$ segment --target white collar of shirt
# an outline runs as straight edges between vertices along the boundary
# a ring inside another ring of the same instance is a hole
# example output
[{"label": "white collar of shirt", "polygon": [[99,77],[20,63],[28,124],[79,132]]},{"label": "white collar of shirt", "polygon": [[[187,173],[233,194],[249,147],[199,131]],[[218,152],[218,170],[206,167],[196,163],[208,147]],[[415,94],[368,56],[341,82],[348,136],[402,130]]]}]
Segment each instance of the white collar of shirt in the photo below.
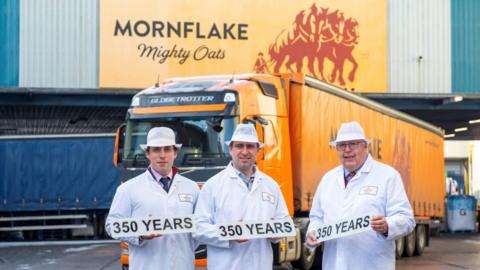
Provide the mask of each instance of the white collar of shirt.
[{"label": "white collar of shirt", "polygon": [[[148,169],[153,175],[154,178],[158,183],[162,177],[166,177],[164,176],[163,176],[159,173],[156,171],[150,166]],[[171,181],[173,178],[173,170],[171,169],[169,173],[165,176],[168,177]]]},{"label": "white collar of shirt", "polygon": [[251,176],[249,177],[248,177],[243,173],[238,170],[234,167],[232,162],[231,161],[230,165],[233,169],[238,177],[244,181],[247,182],[251,181],[251,179],[254,179],[256,174],[257,169],[255,165],[253,167],[253,172]]},{"label": "white collar of shirt", "polygon": [[[360,167],[360,168],[356,170],[355,175],[358,175],[363,172],[369,172],[372,164],[372,160],[373,160],[370,154],[369,155],[368,153],[367,158],[364,162]],[[346,169],[346,168],[342,166],[343,170],[343,174],[345,178],[350,172]]]}]

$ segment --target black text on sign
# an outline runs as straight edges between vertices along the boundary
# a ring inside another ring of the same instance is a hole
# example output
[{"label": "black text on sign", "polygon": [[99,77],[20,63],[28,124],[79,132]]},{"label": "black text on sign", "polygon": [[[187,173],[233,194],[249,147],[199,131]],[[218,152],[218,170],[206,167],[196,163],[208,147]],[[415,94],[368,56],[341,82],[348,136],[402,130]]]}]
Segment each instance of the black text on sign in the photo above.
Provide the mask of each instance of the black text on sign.
[{"label": "black text on sign", "polygon": [[281,237],[294,236],[296,232],[294,224],[291,218],[287,218],[283,219],[264,221],[257,221],[230,223],[217,224],[217,229],[220,240],[232,240],[249,239],[262,238]]},{"label": "black text on sign", "polygon": [[348,236],[367,231],[371,230],[370,223],[370,215],[364,215],[366,216],[361,216],[349,218],[334,222],[328,223],[323,224],[315,230],[317,241],[325,241],[343,237]]},{"label": "black text on sign", "polygon": [[195,231],[194,215],[189,216],[156,218],[147,218],[143,219],[137,218],[115,219],[111,224],[111,236],[114,238],[132,236],[139,236],[153,234],[162,234],[185,233],[190,233]]}]

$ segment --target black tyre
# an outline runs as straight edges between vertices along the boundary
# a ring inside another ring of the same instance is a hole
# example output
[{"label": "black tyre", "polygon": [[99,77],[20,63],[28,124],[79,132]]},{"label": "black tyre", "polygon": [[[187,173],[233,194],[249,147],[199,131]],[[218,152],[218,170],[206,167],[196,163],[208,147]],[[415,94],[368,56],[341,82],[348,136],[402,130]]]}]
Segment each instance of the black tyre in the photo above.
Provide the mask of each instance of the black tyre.
[{"label": "black tyre", "polygon": [[398,238],[395,242],[396,246],[395,248],[396,258],[401,258],[404,252],[405,243],[405,239],[403,237],[399,239]]},{"label": "black tyre", "polygon": [[321,269],[323,253],[323,244],[316,248],[315,250],[311,251],[305,246],[305,236],[304,232],[301,236],[301,251],[300,260],[290,262],[295,269],[302,269],[307,270],[312,269]]},{"label": "black tyre", "polygon": [[421,255],[423,252],[426,245],[427,239],[427,233],[426,226],[424,225],[417,225],[416,232],[416,241],[415,255]]},{"label": "black tyre", "polygon": [[416,244],[416,234],[414,229],[412,232],[405,237],[405,245],[404,256],[406,257],[410,257],[414,255]]}]

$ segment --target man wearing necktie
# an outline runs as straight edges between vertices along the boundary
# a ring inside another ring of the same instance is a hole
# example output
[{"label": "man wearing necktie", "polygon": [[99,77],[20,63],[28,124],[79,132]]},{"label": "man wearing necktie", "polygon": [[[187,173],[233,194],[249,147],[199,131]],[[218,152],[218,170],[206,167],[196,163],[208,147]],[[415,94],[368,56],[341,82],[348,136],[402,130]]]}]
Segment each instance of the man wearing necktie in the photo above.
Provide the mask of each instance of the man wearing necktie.
[{"label": "man wearing necktie", "polygon": [[[149,161],[149,166],[144,173],[120,185],[114,197],[106,223],[106,231],[110,234],[112,220],[122,218],[138,218],[184,216],[193,214],[199,192],[197,184],[191,180],[179,175],[173,164],[181,145],[175,143],[175,135],[172,129],[165,127],[155,127],[148,132],[146,144],[140,145]],[[178,233],[163,235],[157,234],[145,235],[138,237],[122,237],[118,240],[129,243],[129,263],[130,269],[171,269],[194,270],[194,252],[196,245],[190,233]]]},{"label": "man wearing necktie", "polygon": [[365,137],[363,129],[357,121],[356,122],[342,123],[335,140],[330,143],[336,149],[341,165],[327,172],[322,179],[316,191],[310,213],[310,223],[306,234],[307,244],[312,249],[320,244],[315,237],[315,229],[323,224],[346,219],[356,216],[369,215],[372,230],[331,240],[324,242],[324,249],[322,265],[323,269],[384,269],[391,270],[395,269],[395,240],[408,234],[415,228],[415,223],[412,210],[404,189],[400,174],[392,167],[374,160],[368,153],[368,145],[371,141]]}]

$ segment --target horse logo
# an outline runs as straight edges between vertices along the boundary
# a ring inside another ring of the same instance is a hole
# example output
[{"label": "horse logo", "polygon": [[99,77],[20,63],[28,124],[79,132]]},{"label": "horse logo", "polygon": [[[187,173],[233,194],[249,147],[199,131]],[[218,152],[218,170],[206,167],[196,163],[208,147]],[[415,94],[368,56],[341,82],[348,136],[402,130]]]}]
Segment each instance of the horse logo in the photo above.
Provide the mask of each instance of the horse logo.
[{"label": "horse logo", "polygon": [[358,64],[353,54],[353,50],[358,43],[359,35],[359,24],[357,20],[353,18],[345,19],[344,14],[338,10],[333,11],[329,11],[329,8],[318,8],[314,2],[308,9],[301,11],[297,14],[290,30],[284,29],[279,33],[274,42],[270,44],[268,51],[270,62],[274,72],[279,72],[283,67],[290,72],[299,72],[303,70],[304,61],[306,58],[308,72],[312,75],[325,81],[326,79],[324,68],[325,59],[329,60],[333,68],[327,78],[330,83],[337,83],[343,86],[346,84],[344,77],[344,68],[346,61],[350,62],[352,67],[348,74],[348,81],[354,82]]}]

